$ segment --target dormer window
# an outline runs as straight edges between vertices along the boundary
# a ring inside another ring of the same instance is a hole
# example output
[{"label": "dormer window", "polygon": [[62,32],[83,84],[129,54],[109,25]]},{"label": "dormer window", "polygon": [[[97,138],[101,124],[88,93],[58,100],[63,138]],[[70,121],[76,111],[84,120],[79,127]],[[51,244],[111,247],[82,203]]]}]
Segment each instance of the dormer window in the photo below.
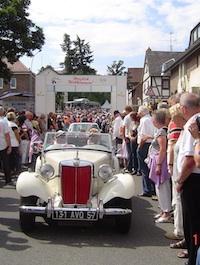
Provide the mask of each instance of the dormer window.
[{"label": "dormer window", "polygon": [[198,38],[198,30],[196,28],[193,33],[193,42],[195,42]]},{"label": "dormer window", "polygon": [[194,28],[191,32],[190,45],[191,47],[199,38],[200,40],[200,24]]}]

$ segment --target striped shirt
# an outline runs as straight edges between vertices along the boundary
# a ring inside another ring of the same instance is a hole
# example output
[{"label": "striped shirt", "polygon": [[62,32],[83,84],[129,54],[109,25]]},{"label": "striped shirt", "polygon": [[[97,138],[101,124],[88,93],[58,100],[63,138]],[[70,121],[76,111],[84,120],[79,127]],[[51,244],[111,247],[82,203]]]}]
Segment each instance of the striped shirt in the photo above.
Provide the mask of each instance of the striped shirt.
[{"label": "striped shirt", "polygon": [[179,137],[181,132],[183,129],[184,128],[177,127],[176,123],[175,123],[172,121],[171,120],[168,126],[168,140],[178,140]]}]

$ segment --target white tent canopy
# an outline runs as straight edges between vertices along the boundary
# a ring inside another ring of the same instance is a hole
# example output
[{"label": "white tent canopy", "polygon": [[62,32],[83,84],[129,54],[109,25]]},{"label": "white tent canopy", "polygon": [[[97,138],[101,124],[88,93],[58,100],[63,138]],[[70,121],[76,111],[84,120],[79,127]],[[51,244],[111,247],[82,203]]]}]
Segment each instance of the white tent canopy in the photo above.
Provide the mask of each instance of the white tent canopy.
[{"label": "white tent canopy", "polygon": [[103,109],[111,109],[111,105],[107,99],[101,107]]}]

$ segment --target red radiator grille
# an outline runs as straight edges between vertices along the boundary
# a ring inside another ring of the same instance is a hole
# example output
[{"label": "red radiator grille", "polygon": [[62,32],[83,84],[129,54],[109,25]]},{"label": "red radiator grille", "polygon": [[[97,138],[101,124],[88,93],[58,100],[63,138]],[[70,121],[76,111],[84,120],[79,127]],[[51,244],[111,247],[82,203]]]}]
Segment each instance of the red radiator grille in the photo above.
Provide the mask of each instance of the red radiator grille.
[{"label": "red radiator grille", "polygon": [[62,173],[61,180],[62,190],[63,202],[66,204],[87,204],[88,200],[90,196],[91,176],[91,167],[89,166],[82,166],[78,167],[68,166],[62,166]]}]

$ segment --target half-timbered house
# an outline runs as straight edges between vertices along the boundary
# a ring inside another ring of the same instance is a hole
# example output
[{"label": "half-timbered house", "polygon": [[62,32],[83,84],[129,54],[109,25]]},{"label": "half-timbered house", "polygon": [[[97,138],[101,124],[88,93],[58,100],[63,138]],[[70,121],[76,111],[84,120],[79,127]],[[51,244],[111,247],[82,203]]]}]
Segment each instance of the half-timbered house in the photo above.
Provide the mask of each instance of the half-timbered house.
[{"label": "half-timbered house", "polygon": [[143,83],[143,102],[146,103],[154,102],[160,100],[164,100],[170,97],[170,75],[166,74],[162,76],[163,66],[167,65],[168,66],[178,59],[181,55],[183,53],[179,52],[155,51],[152,51],[149,47],[146,52],[144,64]]}]

